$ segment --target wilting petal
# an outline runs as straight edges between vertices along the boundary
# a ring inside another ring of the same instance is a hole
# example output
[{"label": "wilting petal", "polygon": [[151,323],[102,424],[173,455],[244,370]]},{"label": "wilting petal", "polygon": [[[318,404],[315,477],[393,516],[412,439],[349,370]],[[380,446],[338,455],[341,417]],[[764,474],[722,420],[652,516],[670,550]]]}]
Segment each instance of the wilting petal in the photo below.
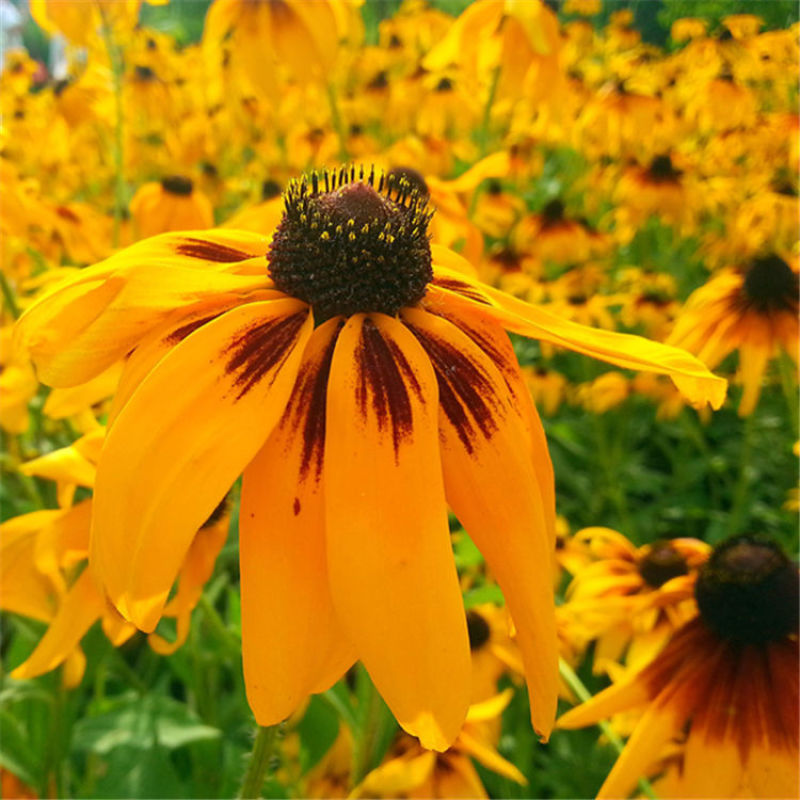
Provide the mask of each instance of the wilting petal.
[{"label": "wilting petal", "polygon": [[544,430],[538,413],[521,372],[510,339],[499,324],[474,313],[455,315],[438,310],[437,315],[449,320],[474,341],[481,350],[489,357],[504,379],[508,391],[506,397],[515,413],[523,421],[530,443],[530,449],[534,470],[543,500],[546,525],[555,553],[555,524],[556,518],[554,473]]},{"label": "wilting petal", "polygon": [[162,655],[172,654],[185,643],[189,633],[192,613],[203,591],[204,585],[211,577],[219,553],[226,541],[230,519],[226,513],[222,519],[199,530],[192,541],[179,573],[177,591],[164,608],[161,616],[175,618],[177,631],[174,640],[170,641],[156,633],[151,633],[148,638],[149,644],[154,651]]},{"label": "wilting petal", "polygon": [[672,738],[679,733],[683,720],[680,716],[680,710],[674,706],[675,697],[661,697],[645,712],[598,793],[597,798],[611,798],[628,797],[636,785],[639,778],[647,775],[649,769],[656,763],[664,748]]},{"label": "wilting petal", "polygon": [[[112,426],[117,416],[145,377],[168,352],[189,335],[230,309],[242,304],[242,298],[238,295],[230,293],[207,299],[183,308],[177,309],[166,317],[162,324],[143,339],[126,361],[119,384],[114,396],[108,419],[108,428]],[[265,290],[251,293],[247,298],[247,302],[256,302],[286,297],[275,291]]]},{"label": "wilting petal", "polygon": [[307,308],[297,300],[248,304],[230,311],[191,334],[164,357],[137,389],[109,432],[98,465],[90,558],[113,601],[123,615],[145,631],[152,631],[192,539],[269,434],[285,408],[313,322]]},{"label": "wilting petal", "polygon": [[[54,386],[74,386],[93,378],[129,352],[147,332],[160,323],[174,308],[228,292],[244,294],[270,287],[263,255],[265,238],[242,232],[203,232],[203,239],[187,234],[170,234],[145,240],[114,255],[105,261],[81,271],[40,298],[20,318],[15,335],[17,344],[25,348],[36,365],[41,381]],[[262,272],[241,268],[240,263],[251,259],[258,254]],[[242,246],[232,247],[229,240]]]},{"label": "wilting petal", "polygon": [[725,380],[713,375],[699,360],[682,350],[637,336],[584,326],[558,316],[540,306],[529,304],[458,273],[437,265],[434,269],[434,280],[426,296],[426,302],[434,311],[439,297],[443,305],[457,303],[500,323],[508,330],[525,336],[542,340],[597,358],[622,367],[668,375],[691,403],[698,405],[711,404],[713,408],[719,408],[724,400],[727,384]]},{"label": "wilting petal", "polygon": [[439,455],[436,380],[427,355],[401,322],[381,314],[351,316],[340,335],[333,358],[328,395],[325,465],[325,496],[328,560],[333,599],[341,624],[399,723],[430,749],[445,750],[454,739],[465,717],[470,694],[470,661],[465,616],[450,544]]},{"label": "wilting petal", "polygon": [[333,318],[315,330],[306,348],[292,396],[281,421],[244,473],[240,520],[240,564],[242,599],[242,641],[245,681],[249,703],[260,725],[272,725],[288,717],[311,692],[328,688],[355,661],[355,652],[345,637],[336,618],[330,594],[325,549],[322,482],[325,439],[325,410],[329,371],[341,321]]},{"label": "wilting petal", "polygon": [[47,631],[29,658],[11,673],[12,678],[21,679],[35,677],[53,669],[63,662],[78,645],[84,634],[100,616],[105,608],[105,598],[96,584],[90,571],[85,569],[62,600],[61,604]]},{"label": "wilting petal", "polygon": [[15,517],[3,523],[0,528],[0,608],[44,621],[51,619],[55,610],[55,598],[63,580],[59,575],[43,574],[37,566],[35,552],[40,531],[63,515],[65,511],[46,509]]},{"label": "wilting petal", "polygon": [[524,422],[508,402],[506,383],[487,355],[465,334],[445,320],[418,310],[406,309],[402,317],[430,357],[439,384],[441,456],[448,502],[486,559],[502,590],[515,624],[531,698],[531,712],[534,728],[544,739],[549,735],[555,716],[558,691],[558,662],[552,582],[552,543],[547,530],[543,502],[533,467]]},{"label": "wilting petal", "polygon": [[564,729],[573,729],[596,723],[617,713],[628,710],[649,703],[652,698],[652,694],[644,680],[632,677],[620,681],[595,695],[589,700],[565,713],[558,719],[557,727]]}]

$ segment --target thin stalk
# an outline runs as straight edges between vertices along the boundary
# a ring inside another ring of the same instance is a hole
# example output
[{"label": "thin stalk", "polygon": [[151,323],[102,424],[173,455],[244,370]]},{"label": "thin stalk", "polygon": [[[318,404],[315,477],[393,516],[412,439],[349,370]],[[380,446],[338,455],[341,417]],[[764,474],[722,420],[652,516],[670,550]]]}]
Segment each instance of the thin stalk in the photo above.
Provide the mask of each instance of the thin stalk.
[{"label": "thin stalk", "polygon": [[[575,672],[564,660],[559,658],[559,671],[561,676],[578,698],[583,702],[590,700],[592,696]],[[597,722],[605,736],[620,755],[623,751],[625,746],[622,740],[606,720]],[[638,781],[639,787],[643,794],[651,800],[659,800],[650,782],[644,777],[640,777]]]},{"label": "thin stalk", "polygon": [[261,797],[261,792],[274,751],[278,735],[279,725],[260,726],[256,735],[247,770],[238,795],[241,800]]},{"label": "thin stalk", "polygon": [[790,416],[793,433],[795,440],[798,436],[799,413],[798,410],[798,385],[796,369],[790,357],[786,353],[781,353],[778,359],[778,364],[782,388]]},{"label": "thin stalk", "polygon": [[354,759],[352,775],[352,786],[358,786],[372,767],[375,746],[378,740],[378,735],[381,723],[382,713],[382,702],[380,696],[371,681],[369,681],[366,699],[366,706],[359,738],[354,749]]},{"label": "thin stalk", "polygon": [[222,619],[217,610],[207,597],[205,593],[202,593],[198,602],[198,606],[203,612],[211,628],[219,640],[230,653],[238,655],[241,650],[241,646],[235,635],[230,631]]},{"label": "thin stalk", "polygon": [[19,318],[21,312],[17,303],[14,292],[11,287],[5,274],[0,270],[0,289],[5,303],[9,311],[14,319]]},{"label": "thin stalk", "polygon": [[501,71],[499,64],[493,71],[486,103],[484,107],[483,116],[479,135],[480,139],[480,149],[482,157],[486,155],[488,148],[491,111],[495,100]]},{"label": "thin stalk", "polygon": [[754,411],[744,419],[744,428],[739,459],[738,481],[735,487],[732,505],[729,520],[729,534],[733,535],[739,532],[746,519],[745,511],[748,500],[750,484],[750,467],[752,458],[754,431]]}]

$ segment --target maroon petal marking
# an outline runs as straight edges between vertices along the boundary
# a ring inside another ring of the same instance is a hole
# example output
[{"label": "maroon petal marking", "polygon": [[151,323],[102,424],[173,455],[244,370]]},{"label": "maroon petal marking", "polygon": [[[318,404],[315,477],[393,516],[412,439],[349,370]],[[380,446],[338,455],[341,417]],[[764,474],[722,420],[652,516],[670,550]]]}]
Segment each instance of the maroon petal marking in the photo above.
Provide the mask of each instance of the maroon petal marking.
[{"label": "maroon petal marking", "polygon": [[477,436],[489,439],[498,429],[496,417],[503,407],[491,380],[483,368],[453,343],[426,330],[417,327],[406,320],[405,324],[418,340],[428,355],[434,368],[438,384],[440,405],[468,453],[474,452],[474,443]]},{"label": "maroon petal marking", "polygon": [[249,253],[224,245],[206,240],[189,237],[177,245],[176,250],[177,254],[203,260],[221,263],[237,262],[256,257],[260,254]]},{"label": "maroon petal marking", "polygon": [[236,337],[225,350],[230,356],[226,366],[226,374],[235,374],[234,386],[238,389],[237,400],[241,399],[249,391],[271,370],[282,365],[288,357],[296,343],[298,335],[309,313],[306,308],[286,317],[269,319],[250,327]]},{"label": "maroon petal marking", "polygon": [[[322,473],[326,427],[326,407],[327,389],[333,355],[340,330],[344,323],[342,322],[331,338],[318,360],[304,362],[300,369],[293,392],[286,410],[284,424],[288,423],[296,431],[301,430],[303,439],[300,469],[300,480],[306,480],[313,466],[315,480],[319,480]],[[295,514],[299,513],[299,500],[295,499]]]},{"label": "maroon petal marking", "polygon": [[434,279],[430,282],[435,286],[453,292],[480,304],[487,305],[492,305],[491,300],[476,288],[468,283],[449,276],[438,276],[434,274]]},{"label": "maroon petal marking", "polygon": [[376,416],[379,431],[391,430],[393,445],[397,456],[400,443],[413,432],[413,414],[409,393],[411,389],[423,403],[422,390],[417,378],[400,347],[391,339],[384,338],[380,331],[370,319],[366,317],[362,328],[360,346],[356,353],[359,366],[359,382],[355,392],[362,416],[366,419],[371,410]]}]

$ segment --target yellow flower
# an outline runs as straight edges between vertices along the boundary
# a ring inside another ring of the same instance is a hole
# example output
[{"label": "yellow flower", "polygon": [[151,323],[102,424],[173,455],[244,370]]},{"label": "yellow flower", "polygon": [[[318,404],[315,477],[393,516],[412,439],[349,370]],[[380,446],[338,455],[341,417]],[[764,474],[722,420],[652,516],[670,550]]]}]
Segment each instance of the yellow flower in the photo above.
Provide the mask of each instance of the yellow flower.
[{"label": "yellow flower", "polygon": [[13,326],[5,326],[0,331],[0,425],[4,431],[14,434],[24,433],[29,426],[28,402],[36,395],[39,385],[30,362],[26,357],[15,352],[11,341]]},{"label": "yellow flower", "polygon": [[171,231],[201,229],[211,227],[214,221],[213,209],[209,200],[199,190],[195,189],[192,181],[182,176],[170,176],[159,181],[145,184],[137,191],[130,203],[130,211],[140,238],[144,238]]},{"label": "yellow flower", "polygon": [[358,13],[353,4],[343,0],[320,0],[316,3],[305,0],[215,0],[207,12],[203,37],[203,46],[211,63],[217,61],[226,41],[234,68],[274,104],[279,100],[281,85],[280,67],[286,69],[299,83],[307,83],[313,79],[324,80],[334,64],[339,46],[339,39],[349,15]]},{"label": "yellow flower", "polygon": [[289,184],[284,217],[272,238],[227,230],[159,236],[123,250],[45,295],[20,318],[18,332],[48,384],[77,385],[127,357],[98,469],[93,506],[92,566],[122,614],[146,631],[154,629],[193,535],[243,471],[240,523],[243,653],[248,698],[260,725],[274,724],[289,715],[309,693],[326,689],[359,657],[402,726],[432,749],[445,750],[457,735],[471,698],[469,644],[447,523],[446,502],[478,545],[505,595],[526,669],[534,729],[548,737],[558,689],[551,567],[555,521],[553,475],[543,431],[504,329],[543,339],[625,366],[669,374],[695,403],[721,404],[726,385],[685,352],[630,336],[582,327],[479,283],[456,254],[428,243],[426,203],[407,185],[344,169]]},{"label": "yellow flower", "polygon": [[798,270],[774,253],[758,257],[737,269],[730,268],[723,270],[692,294],[678,320],[669,341],[698,354],[701,360],[713,367],[734,350],[739,351],[739,370],[744,389],[739,408],[739,415],[747,416],[755,409],[761,392],[761,383],[769,361],[782,349],[797,363],[798,357]]},{"label": "yellow flower", "polygon": [[426,750],[410,737],[402,733],[392,747],[384,763],[370,772],[352,792],[350,797],[451,798],[484,798],[488,796],[472,763],[473,758],[486,768],[524,786],[528,782],[519,769],[500,755],[495,748],[499,733],[499,716],[511,700],[513,692],[509,689],[500,694],[470,706],[464,726],[450,748],[441,754]]},{"label": "yellow flower", "polygon": [[[78,486],[92,488],[95,484],[97,461],[100,455],[104,432],[101,428],[68,447],[49,453],[22,466],[22,473],[57,481],[60,509],[33,512],[12,519],[0,526],[0,550],[2,554],[3,608],[47,622],[49,628],[30,656],[11,673],[15,679],[31,678],[49,671],[66,662],[65,680],[70,687],[80,682],[86,664],[79,646],[80,640],[92,624],[101,618],[104,632],[114,646],[119,646],[135,633],[135,627],[124,619],[107,600],[86,563],[89,552],[93,499],[88,499],[72,506],[73,495]],[[191,615],[205,584],[211,575],[216,558],[226,539],[229,521],[224,500],[212,513],[193,538],[179,571],[177,591],[162,610],[161,618],[174,618],[177,624],[176,635],[171,642],[155,632],[149,635],[152,649],[162,654],[172,653],[184,643],[188,635]]]},{"label": "yellow flower", "polygon": [[598,793],[598,798],[627,797],[635,787],[638,777],[660,771],[660,758],[675,738],[681,743],[678,772],[669,777],[668,794],[659,792],[659,796],[694,798],[782,798],[798,796],[798,575],[796,567],[773,546],[753,537],[742,537],[719,544],[699,576],[695,590],[700,615],[678,630],[651,664],[629,675],[559,719],[559,728],[578,728],[623,710],[642,708],[644,712],[624,750]]},{"label": "yellow flower", "polygon": [[691,595],[696,570],[708,556],[709,547],[698,540],[684,538],[674,539],[636,548],[621,534],[608,528],[587,528],[576,533],[572,541],[583,544],[592,560],[574,574],[566,593],[566,603],[560,608],[575,629],[580,629],[583,641],[596,640],[594,655],[594,671],[603,671],[624,656],[629,667],[647,663],[675,629],[685,622],[695,610]]}]

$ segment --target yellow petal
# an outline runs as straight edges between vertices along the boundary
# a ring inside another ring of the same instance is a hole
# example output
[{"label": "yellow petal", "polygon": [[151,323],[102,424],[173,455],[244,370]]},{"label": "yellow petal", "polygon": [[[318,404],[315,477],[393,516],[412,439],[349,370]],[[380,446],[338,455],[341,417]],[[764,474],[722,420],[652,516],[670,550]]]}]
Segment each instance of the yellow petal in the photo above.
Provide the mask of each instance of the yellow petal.
[{"label": "yellow petal", "polygon": [[265,237],[238,231],[209,231],[198,234],[168,234],[151,238],[123,250],[103,262],[78,272],[66,281],[55,286],[28,309],[17,323],[16,343],[27,350],[37,367],[41,381],[54,386],[74,386],[93,378],[129,352],[147,332],[160,323],[174,308],[227,292],[246,293],[271,286],[263,259],[259,257],[262,273],[242,274],[241,264],[264,250]]},{"label": "yellow petal", "polygon": [[468,730],[463,730],[459,736],[458,740],[460,748],[470,755],[487,768],[522,785],[527,785],[528,781],[522,773],[516,766],[505,759],[487,742],[482,741]]},{"label": "yellow petal", "polygon": [[351,797],[369,797],[392,796],[405,794],[422,785],[430,776],[435,766],[436,756],[433,752],[426,752],[418,753],[412,749],[410,756],[407,754],[397,758],[391,759],[370,772],[359,786],[352,792]]},{"label": "yellow petal", "polygon": [[637,336],[584,326],[561,317],[540,306],[532,305],[469,278],[462,274],[436,266],[433,285],[429,287],[425,301],[433,308],[438,301],[443,307],[455,305],[470,309],[500,323],[508,330],[521,335],[546,341],[626,368],[668,375],[689,401],[698,406],[710,403],[713,408],[719,408],[724,400],[727,384],[725,380],[713,375],[699,360],[682,350]]},{"label": "yellow petal", "polygon": [[244,472],[240,520],[240,565],[242,600],[242,640],[244,671],[248,700],[259,725],[272,725],[288,717],[313,692],[328,688],[355,661],[355,653],[341,629],[332,605],[326,564],[322,475],[325,440],[325,401],[331,362],[341,321],[333,318],[315,330],[309,341],[289,404],[278,426]]},{"label": "yellow petal", "polygon": [[438,393],[429,358],[401,322],[381,314],[353,315],[342,330],[334,354],[328,393],[325,465],[325,498],[329,575],[338,618],[378,688],[401,725],[430,749],[445,750],[456,736],[466,714],[470,693],[470,660],[465,616],[450,544],[439,455],[437,423]]},{"label": "yellow petal", "polygon": [[679,734],[684,720],[680,719],[669,700],[663,703],[660,697],[644,714],[637,724],[634,731],[598,793],[597,798],[605,799],[627,797],[633,791],[639,778],[650,774],[666,746],[672,738]]},{"label": "yellow petal", "polygon": [[506,384],[489,357],[466,335],[448,321],[418,310],[406,309],[402,317],[429,355],[439,384],[441,453],[447,499],[457,516],[486,559],[503,592],[516,628],[531,699],[531,715],[535,730],[546,740],[554,722],[558,692],[558,660],[552,580],[553,544],[547,528],[542,497],[533,468],[523,420],[508,401]]},{"label": "yellow petal", "polygon": [[293,385],[304,344],[314,324],[303,303],[293,300],[247,304],[229,311],[188,336],[170,351],[146,378],[120,414],[107,437],[98,466],[91,545],[91,564],[101,577],[109,596],[123,615],[145,631],[152,631],[193,537],[264,442],[283,411]]},{"label": "yellow petal", "polygon": [[598,693],[589,700],[565,713],[557,720],[557,727],[563,729],[573,729],[587,726],[618,713],[646,704],[651,700],[651,694],[644,680],[637,680],[635,675],[630,678],[619,682]]},{"label": "yellow petal", "polygon": [[49,671],[61,664],[79,644],[82,637],[95,621],[99,618],[105,607],[105,600],[90,571],[86,569],[81,574],[64,598],[46,633],[28,659],[11,673],[11,677],[17,679],[32,678]]},{"label": "yellow petal", "polygon": [[190,629],[191,615],[202,593],[205,584],[212,575],[217,557],[226,541],[230,519],[227,514],[220,521],[200,529],[195,536],[179,572],[177,591],[164,608],[162,617],[175,617],[177,630],[174,640],[168,641],[158,634],[152,632],[147,639],[153,650],[162,655],[168,655],[174,652],[185,643]]}]

